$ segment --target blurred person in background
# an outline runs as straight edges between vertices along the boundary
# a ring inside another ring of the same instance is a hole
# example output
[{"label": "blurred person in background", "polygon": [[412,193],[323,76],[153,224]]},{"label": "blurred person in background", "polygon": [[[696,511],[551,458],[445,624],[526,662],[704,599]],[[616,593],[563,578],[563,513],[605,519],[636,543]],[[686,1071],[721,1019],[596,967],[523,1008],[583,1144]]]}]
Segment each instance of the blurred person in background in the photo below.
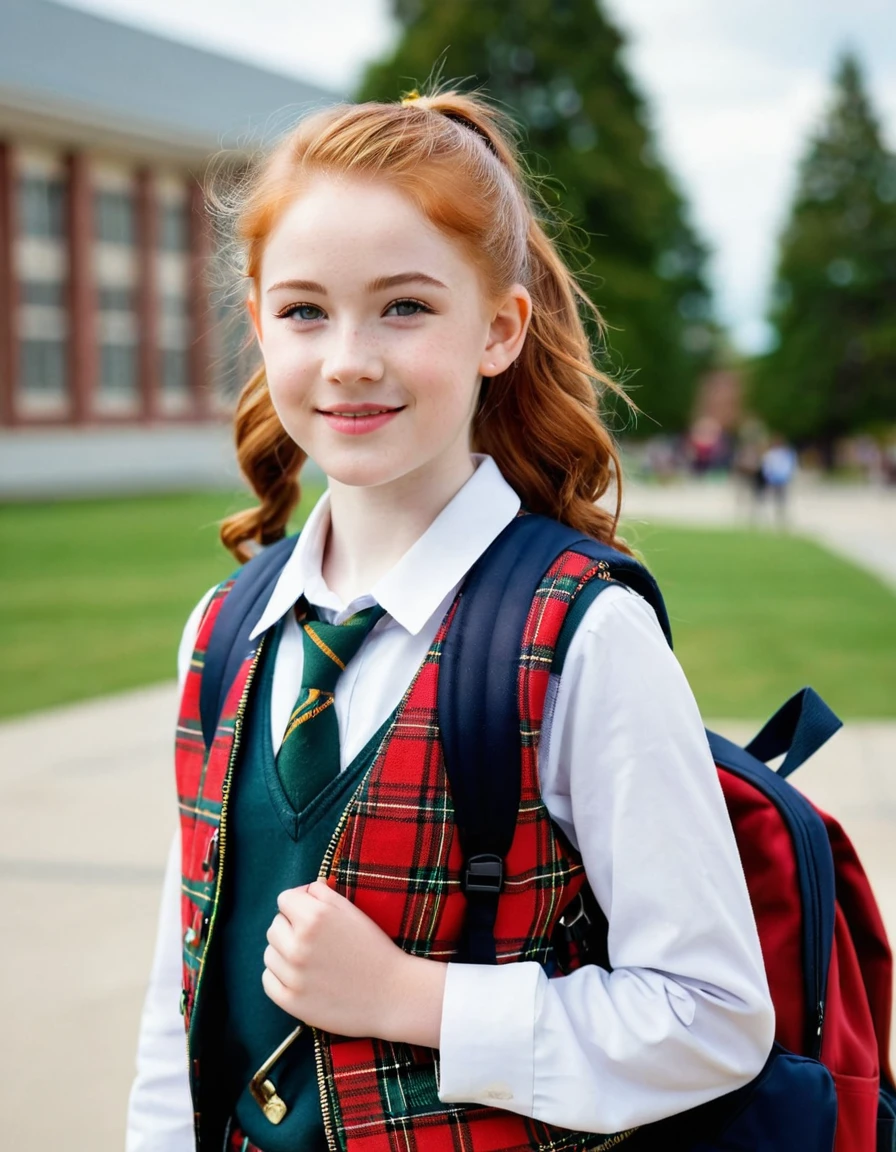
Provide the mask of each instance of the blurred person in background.
[{"label": "blurred person in background", "polygon": [[726,443],[723,430],[718,420],[710,416],[704,416],[697,421],[692,428],[689,437],[692,470],[698,476],[703,476],[724,464],[726,453]]},{"label": "blurred person in background", "polygon": [[770,445],[761,456],[761,470],[764,487],[773,505],[775,515],[780,526],[786,525],[788,495],[797,470],[798,460],[796,450],[781,436],[775,436]]},{"label": "blurred person in background", "polygon": [[746,418],[738,429],[732,469],[738,491],[743,493],[742,502],[751,521],[755,522],[762,507],[765,488],[765,478],[762,465],[763,454],[768,445],[768,435],[762,423],[754,418]]}]

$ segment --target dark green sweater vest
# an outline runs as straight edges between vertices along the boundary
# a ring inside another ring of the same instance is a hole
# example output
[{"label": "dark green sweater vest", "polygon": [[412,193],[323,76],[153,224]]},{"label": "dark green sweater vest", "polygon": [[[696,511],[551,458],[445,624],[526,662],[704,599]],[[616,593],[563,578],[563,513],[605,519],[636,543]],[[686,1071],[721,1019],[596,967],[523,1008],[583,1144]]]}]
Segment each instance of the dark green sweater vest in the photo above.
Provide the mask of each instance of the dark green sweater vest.
[{"label": "dark green sweater vest", "polygon": [[311,1029],[305,1031],[267,1074],[289,1109],[279,1126],[269,1122],[247,1088],[251,1078],[297,1023],[266,997],[261,981],[267,930],[277,912],[277,897],[281,891],[314,881],[341,814],[372,760],[391,719],[391,715],[352,763],[299,814],[291,807],[279,779],[271,741],[271,692],[274,665],[282,631],[282,623],[266,642],[255,679],[238,766],[232,788],[220,958],[221,987],[225,1006],[222,1023],[228,1099],[235,1100],[234,1125],[264,1152],[326,1152]]}]

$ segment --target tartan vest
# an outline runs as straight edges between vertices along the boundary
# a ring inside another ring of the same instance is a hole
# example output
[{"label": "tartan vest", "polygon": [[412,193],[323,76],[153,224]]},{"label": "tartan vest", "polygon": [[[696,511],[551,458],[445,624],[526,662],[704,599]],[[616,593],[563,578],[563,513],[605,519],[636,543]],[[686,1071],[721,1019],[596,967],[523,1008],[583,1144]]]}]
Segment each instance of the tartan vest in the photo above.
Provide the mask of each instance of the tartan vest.
[{"label": "tartan vest", "polygon": [[[462,856],[442,754],[436,703],[441,648],[455,615],[455,600],[404,697],[365,778],[346,807],[323,862],[320,875],[373,919],[400,947],[413,954],[448,962],[459,949],[466,903],[460,884]],[[464,1149],[468,1152],[511,1152],[611,1148],[626,1136],[576,1133],[492,1107],[442,1104],[437,1095],[437,1052],[405,1044],[335,1036],[314,1029],[318,1077],[327,1140],[334,1152],[389,1152],[393,1149]],[[537,745],[555,646],[573,596],[588,579],[609,577],[606,566],[574,552],[564,552],[543,579],[528,615],[519,664],[522,766],[521,797],[515,836],[505,862],[505,879],[495,926],[497,963],[551,960],[551,937],[561,913],[585,880],[581,859],[552,822],[542,800],[537,770]],[[216,589],[202,620],[182,698],[176,741],[176,767],[183,854],[182,916],[184,935],[184,1010],[198,1149],[221,1147],[223,1130],[207,1131],[202,1111],[214,1094],[202,1081],[201,1017],[203,980],[214,931],[226,854],[227,799],[258,649],[248,654],[229,689],[210,751],[206,757],[200,722],[199,699],[204,653],[232,580]]]}]

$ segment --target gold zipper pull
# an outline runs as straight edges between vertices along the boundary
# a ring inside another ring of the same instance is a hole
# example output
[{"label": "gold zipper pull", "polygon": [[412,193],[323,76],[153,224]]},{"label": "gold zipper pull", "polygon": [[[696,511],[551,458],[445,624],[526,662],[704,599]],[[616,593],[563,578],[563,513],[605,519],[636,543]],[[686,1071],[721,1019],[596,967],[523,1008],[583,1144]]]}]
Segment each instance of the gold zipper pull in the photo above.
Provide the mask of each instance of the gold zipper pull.
[{"label": "gold zipper pull", "polygon": [[267,1073],[304,1030],[304,1023],[299,1023],[295,1030],[289,1034],[252,1077],[249,1086],[250,1093],[270,1123],[278,1125],[286,1115],[288,1110],[287,1105],[277,1093],[275,1086],[267,1077]]}]

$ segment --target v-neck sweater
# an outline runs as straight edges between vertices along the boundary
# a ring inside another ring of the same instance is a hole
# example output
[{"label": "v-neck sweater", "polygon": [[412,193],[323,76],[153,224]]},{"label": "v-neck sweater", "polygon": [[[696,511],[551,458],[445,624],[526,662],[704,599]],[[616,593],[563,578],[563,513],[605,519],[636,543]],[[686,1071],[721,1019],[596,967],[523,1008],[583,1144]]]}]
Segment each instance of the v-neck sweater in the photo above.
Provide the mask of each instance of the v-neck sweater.
[{"label": "v-neck sweater", "polygon": [[223,1064],[236,1127],[264,1152],[326,1152],[311,1029],[305,1031],[270,1070],[269,1076],[289,1110],[280,1125],[272,1125],[247,1089],[251,1078],[296,1025],[296,1020],[272,1002],[264,992],[261,979],[267,931],[276,913],[279,892],[314,881],[345,806],[360,784],[391,721],[389,717],[350,764],[298,813],[292,808],[280,781],[271,739],[270,698],[274,667],[283,624],[275,629],[264,646],[251,696],[241,754],[233,777],[228,844],[228,868],[218,952],[221,976]]}]

